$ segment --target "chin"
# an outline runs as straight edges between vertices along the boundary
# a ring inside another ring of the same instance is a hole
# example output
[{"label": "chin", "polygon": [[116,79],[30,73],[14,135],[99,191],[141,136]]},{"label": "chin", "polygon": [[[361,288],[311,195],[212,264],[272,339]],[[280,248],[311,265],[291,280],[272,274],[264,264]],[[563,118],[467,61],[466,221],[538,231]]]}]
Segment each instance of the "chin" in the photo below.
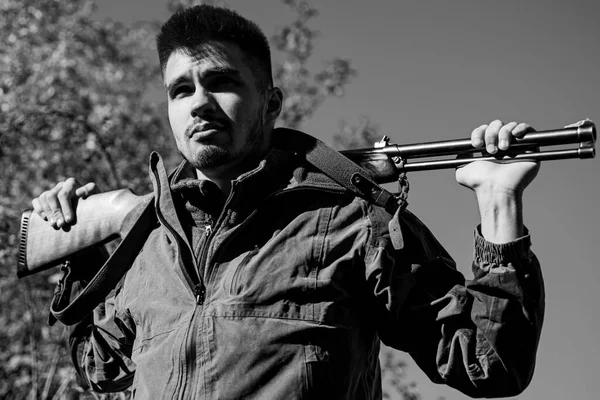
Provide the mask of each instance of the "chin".
[{"label": "chin", "polygon": [[231,154],[226,150],[222,148],[214,146],[209,147],[197,152],[191,157],[183,157],[195,168],[199,170],[210,170],[223,167],[232,162]]}]

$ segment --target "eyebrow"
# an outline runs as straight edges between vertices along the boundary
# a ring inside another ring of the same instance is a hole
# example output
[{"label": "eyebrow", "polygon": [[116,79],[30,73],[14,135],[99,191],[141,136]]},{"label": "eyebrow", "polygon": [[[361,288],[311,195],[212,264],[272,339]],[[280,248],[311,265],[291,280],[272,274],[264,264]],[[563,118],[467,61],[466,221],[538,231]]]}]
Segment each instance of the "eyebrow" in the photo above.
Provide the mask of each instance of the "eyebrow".
[{"label": "eyebrow", "polygon": [[[236,69],[229,67],[214,67],[205,72],[201,75],[201,79],[205,79],[209,78],[213,76],[225,75],[240,79],[242,76],[240,72]],[[172,90],[181,83],[186,82],[190,80],[189,76],[186,72],[185,74],[181,75],[176,78],[166,86],[167,93],[171,93]]]},{"label": "eyebrow", "polygon": [[181,75],[175,79],[170,83],[167,85],[166,86],[167,93],[171,93],[174,88],[180,84],[189,80],[189,77],[186,75]]},{"label": "eyebrow", "polygon": [[242,74],[238,70],[231,67],[215,67],[208,70],[203,74],[202,73],[201,79],[208,78],[215,75],[226,75],[234,77],[241,78]]}]

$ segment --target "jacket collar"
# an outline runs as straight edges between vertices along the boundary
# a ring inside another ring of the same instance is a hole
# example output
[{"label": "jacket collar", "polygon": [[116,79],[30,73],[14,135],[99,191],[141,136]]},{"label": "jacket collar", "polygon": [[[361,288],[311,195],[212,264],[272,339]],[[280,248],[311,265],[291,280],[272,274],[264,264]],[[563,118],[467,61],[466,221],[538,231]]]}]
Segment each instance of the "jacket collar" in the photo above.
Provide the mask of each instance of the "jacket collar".
[{"label": "jacket collar", "polygon": [[[323,189],[343,193],[347,190],[327,177],[306,161],[301,146],[296,146],[296,139],[290,129],[275,129],[273,133],[273,143],[266,156],[256,168],[241,175],[232,182],[232,192],[229,197],[234,196],[227,206],[231,209],[231,219],[233,223],[237,223],[259,205],[266,197],[275,192],[304,187]],[[196,172],[189,162],[183,160],[169,177],[166,172],[160,155],[154,151],[150,158],[150,175],[153,182],[156,206],[160,210],[167,221],[184,237],[183,230],[178,221],[171,191],[174,186],[187,185],[197,185]]]}]

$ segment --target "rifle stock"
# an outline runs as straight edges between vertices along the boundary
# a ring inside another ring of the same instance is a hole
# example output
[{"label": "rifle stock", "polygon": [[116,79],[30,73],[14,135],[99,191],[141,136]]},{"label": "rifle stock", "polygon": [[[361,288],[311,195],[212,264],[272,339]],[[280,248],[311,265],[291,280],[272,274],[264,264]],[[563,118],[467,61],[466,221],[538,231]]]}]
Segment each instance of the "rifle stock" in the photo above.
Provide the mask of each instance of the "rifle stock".
[{"label": "rifle stock", "polygon": [[122,189],[93,195],[85,199],[80,199],[76,207],[76,222],[65,229],[56,229],[32,210],[28,210],[22,214],[19,236],[19,245],[17,274],[19,278],[40,272],[59,264],[69,257],[92,246],[106,243],[118,237],[123,237],[123,223],[127,214],[143,201],[146,196],[138,196],[128,189]]}]

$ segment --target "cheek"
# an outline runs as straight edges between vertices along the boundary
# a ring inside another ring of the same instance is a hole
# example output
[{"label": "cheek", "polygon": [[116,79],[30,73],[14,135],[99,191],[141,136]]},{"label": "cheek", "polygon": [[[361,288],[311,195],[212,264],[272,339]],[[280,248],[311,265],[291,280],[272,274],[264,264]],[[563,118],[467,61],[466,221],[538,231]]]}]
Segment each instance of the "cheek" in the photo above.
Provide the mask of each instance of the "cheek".
[{"label": "cheek", "polygon": [[168,110],[168,117],[170,125],[172,132],[176,138],[176,139],[184,133],[185,129],[185,119],[182,118],[180,110],[177,108],[169,105]]},{"label": "cheek", "polygon": [[256,116],[260,107],[259,101],[251,96],[247,96],[231,93],[224,93],[219,100],[219,104],[221,108],[231,121],[237,124],[243,124],[250,120],[254,119]]},{"label": "cheek", "polygon": [[242,102],[238,97],[231,94],[227,94],[223,93],[217,99],[218,106],[227,117],[232,121],[238,121],[240,114],[240,110]]}]

